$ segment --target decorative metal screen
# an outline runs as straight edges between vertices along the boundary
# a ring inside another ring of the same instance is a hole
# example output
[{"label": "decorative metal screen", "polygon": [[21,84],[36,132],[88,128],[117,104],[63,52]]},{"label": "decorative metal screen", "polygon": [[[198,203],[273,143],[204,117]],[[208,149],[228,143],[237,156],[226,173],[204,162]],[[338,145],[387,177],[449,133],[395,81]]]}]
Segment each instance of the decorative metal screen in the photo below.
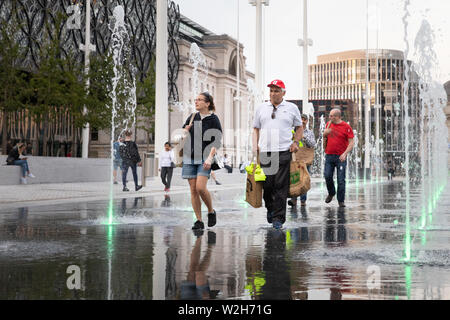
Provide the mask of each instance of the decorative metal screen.
[{"label": "decorative metal screen", "polygon": [[[39,47],[45,33],[52,34],[58,17],[60,16],[67,20],[62,24],[58,33],[60,46],[64,54],[71,53],[79,63],[84,63],[84,52],[80,49],[80,45],[85,43],[85,0],[0,0],[0,20],[9,21],[15,6],[18,17],[22,24],[17,37],[23,51],[23,67],[31,71],[39,69]],[[156,0],[91,0],[91,42],[96,48],[95,54],[104,54],[110,46],[111,32],[109,27],[113,14],[113,9],[118,5],[123,5],[125,13],[125,19],[131,39],[133,59],[138,71],[142,75],[147,73],[156,48]],[[176,41],[178,38],[180,14],[178,5],[168,0],[168,43],[169,49],[168,56],[168,75],[169,99],[178,100],[178,90],[176,84],[179,67],[179,53]],[[15,132],[23,132],[17,128],[10,128],[11,139],[33,139],[33,136],[16,136]],[[28,122],[27,117],[15,117]],[[65,140],[70,137],[60,137]]]}]

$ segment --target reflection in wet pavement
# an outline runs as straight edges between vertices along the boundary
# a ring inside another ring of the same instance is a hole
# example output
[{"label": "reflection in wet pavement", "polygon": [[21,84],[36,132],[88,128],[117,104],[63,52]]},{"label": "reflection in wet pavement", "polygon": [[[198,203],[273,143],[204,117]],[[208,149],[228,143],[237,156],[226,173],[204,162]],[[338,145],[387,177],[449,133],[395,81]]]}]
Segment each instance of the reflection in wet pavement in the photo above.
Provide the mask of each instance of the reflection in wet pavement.
[{"label": "reflection in wet pavement", "polygon": [[[357,185],[353,184],[347,188],[347,207],[340,210],[335,202],[324,204],[324,191],[316,187],[309,193],[307,207],[289,209],[283,231],[275,231],[266,221],[264,208],[256,209],[249,207],[243,199],[243,190],[211,192],[218,216],[218,225],[195,235],[191,229],[195,216],[190,206],[189,194],[166,195],[144,198],[117,199],[114,204],[114,224],[107,225],[107,201],[101,201],[49,206],[40,206],[0,210],[0,299],[284,299],[450,299],[450,252],[448,245],[450,238],[450,190],[448,186],[443,191],[428,228],[420,231],[419,189],[412,192],[412,262],[406,263],[402,260],[404,252],[405,224],[404,217],[405,197],[402,182]],[[77,285],[79,280],[80,289],[69,289],[70,284]]]}]

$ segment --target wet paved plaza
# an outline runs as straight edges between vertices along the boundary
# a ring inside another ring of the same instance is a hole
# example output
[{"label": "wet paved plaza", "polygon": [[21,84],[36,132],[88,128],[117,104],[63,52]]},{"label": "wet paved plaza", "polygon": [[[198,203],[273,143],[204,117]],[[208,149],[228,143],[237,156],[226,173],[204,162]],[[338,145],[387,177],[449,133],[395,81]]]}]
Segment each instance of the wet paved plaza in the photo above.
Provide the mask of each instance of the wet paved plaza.
[{"label": "wet paved plaza", "polygon": [[[97,201],[16,208],[0,209],[0,299],[269,299],[450,299],[450,183],[444,188],[433,212],[426,216],[427,227],[424,231],[418,228],[422,218],[419,190],[411,189],[411,219],[412,259],[408,262],[403,261],[406,231],[404,186],[401,181],[360,184],[349,182],[347,187],[346,208],[338,209],[336,199],[330,204],[323,203],[326,193],[324,184],[315,184],[308,196],[307,208],[288,209],[287,220],[282,231],[275,231],[266,221],[265,208],[255,209],[248,206],[244,200],[244,189],[212,191],[218,222],[215,227],[205,229],[203,235],[195,235],[190,228],[195,220],[188,193],[120,199],[114,200],[114,225],[107,225],[108,201]],[[73,274],[74,266],[79,270],[81,289],[68,289],[68,280]]]}]

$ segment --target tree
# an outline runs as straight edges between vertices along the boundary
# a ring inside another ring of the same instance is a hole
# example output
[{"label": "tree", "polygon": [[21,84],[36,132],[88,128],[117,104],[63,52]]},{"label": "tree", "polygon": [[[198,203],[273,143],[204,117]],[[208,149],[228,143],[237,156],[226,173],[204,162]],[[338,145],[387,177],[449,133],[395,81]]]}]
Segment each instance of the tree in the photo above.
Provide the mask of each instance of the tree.
[{"label": "tree", "polygon": [[[37,71],[32,74],[28,91],[29,103],[28,107],[34,116],[34,119],[37,123],[44,122],[44,129],[43,140],[44,150],[43,155],[48,155],[47,143],[50,138],[51,141],[55,138],[50,135],[49,127],[49,123],[56,122],[60,114],[65,113],[68,109],[77,119],[77,114],[75,111],[80,109],[85,102],[86,92],[83,73],[79,63],[75,62],[75,57],[70,52],[65,54],[61,48],[59,33],[64,19],[62,16],[57,16],[55,23],[55,27],[51,31],[48,25],[41,41],[39,53],[39,65]],[[52,155],[52,149],[49,154]]]},{"label": "tree", "polygon": [[27,85],[27,73],[20,68],[21,57],[20,47],[16,37],[19,26],[16,16],[13,14],[8,22],[1,20],[0,25],[0,110],[3,114],[2,131],[2,151],[6,154],[6,149],[8,130],[8,113],[21,110],[25,107],[23,94]]},{"label": "tree", "polygon": [[147,142],[148,140],[147,148],[149,148],[150,141],[150,137],[154,134],[155,128],[154,122],[155,106],[155,83],[156,79],[155,74],[155,58],[153,58],[150,64],[149,69],[147,73],[143,78],[143,80],[137,83],[137,104],[136,113],[137,119],[136,128],[144,130],[147,134]]}]

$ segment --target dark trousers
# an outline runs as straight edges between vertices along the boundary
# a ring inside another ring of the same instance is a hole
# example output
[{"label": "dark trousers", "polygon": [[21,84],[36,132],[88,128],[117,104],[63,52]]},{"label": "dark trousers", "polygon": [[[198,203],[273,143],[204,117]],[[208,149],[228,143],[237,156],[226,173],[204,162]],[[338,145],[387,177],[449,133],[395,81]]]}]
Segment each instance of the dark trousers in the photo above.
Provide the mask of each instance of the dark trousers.
[{"label": "dark trousers", "polygon": [[332,196],[336,195],[336,191],[334,183],[333,176],[336,167],[337,173],[337,181],[338,185],[337,192],[337,196],[338,202],[345,202],[345,186],[346,182],[345,179],[346,171],[346,167],[347,161],[341,162],[338,155],[329,155],[327,154],[325,158],[324,179],[325,177],[328,193],[328,194]]},{"label": "dark trousers", "polygon": [[224,165],[224,167],[227,171],[228,173],[232,173],[233,168],[232,167],[228,165]]},{"label": "dark trousers", "polygon": [[124,188],[126,185],[126,181],[128,170],[128,168],[131,168],[135,185],[136,186],[138,186],[137,166],[137,164],[135,163],[123,162],[122,165],[122,180]]},{"label": "dark trousers", "polygon": [[[272,213],[272,222],[278,221],[284,223],[286,219],[286,203],[289,191],[289,186],[290,182],[289,178],[290,168],[291,154],[289,150],[281,152],[273,152],[261,153],[260,157],[261,161],[261,166],[266,176],[263,188],[264,189],[263,196],[268,213]],[[264,168],[272,167],[272,161],[268,163],[264,163],[264,159],[270,158],[275,159],[278,157],[278,170],[273,174],[268,174],[269,170],[264,170]]]},{"label": "dark trousers", "polygon": [[173,168],[171,167],[161,167],[161,179],[166,188],[170,188],[172,176],[173,174]]}]

